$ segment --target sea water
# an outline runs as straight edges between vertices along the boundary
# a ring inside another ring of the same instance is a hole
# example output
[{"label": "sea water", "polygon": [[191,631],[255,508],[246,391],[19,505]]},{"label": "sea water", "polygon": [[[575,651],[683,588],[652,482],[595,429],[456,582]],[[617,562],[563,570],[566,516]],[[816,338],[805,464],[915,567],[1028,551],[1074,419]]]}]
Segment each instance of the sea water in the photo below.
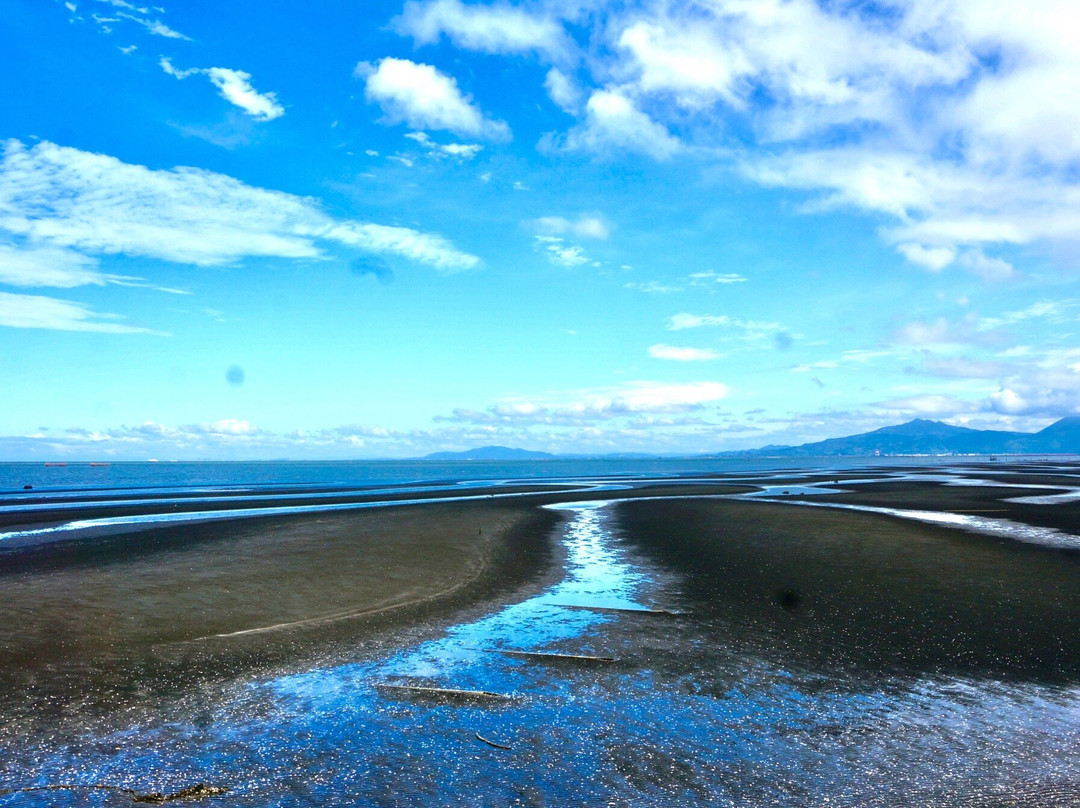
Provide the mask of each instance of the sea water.
[{"label": "sea water", "polygon": [[127,462],[105,463],[72,462],[47,464],[38,462],[0,463],[0,494],[21,492],[28,484],[35,491],[82,489],[94,490],[156,488],[164,489],[201,487],[256,488],[296,486],[378,486],[422,483],[467,484],[473,481],[575,479],[601,477],[650,477],[726,473],[755,473],[767,470],[866,467],[900,465],[954,464],[972,462],[973,458],[942,457],[938,458],[718,458],[688,457],[629,458],[601,457],[597,458],[562,458],[510,461],[432,461],[426,460],[211,462]]}]

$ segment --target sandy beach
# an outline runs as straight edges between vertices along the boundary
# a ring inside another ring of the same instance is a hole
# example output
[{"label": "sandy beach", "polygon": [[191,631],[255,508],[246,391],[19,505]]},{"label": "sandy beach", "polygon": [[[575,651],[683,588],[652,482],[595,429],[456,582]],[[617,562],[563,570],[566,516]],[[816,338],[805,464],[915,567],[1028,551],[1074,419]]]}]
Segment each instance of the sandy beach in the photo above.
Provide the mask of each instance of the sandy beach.
[{"label": "sandy beach", "polygon": [[359,650],[396,627],[432,624],[464,607],[476,607],[542,573],[552,558],[548,536],[557,516],[526,505],[477,502],[201,523],[48,546],[5,556],[0,563],[0,601],[5,615],[0,627],[0,711],[9,721],[101,709],[113,711],[211,682],[311,659],[339,647]]}]

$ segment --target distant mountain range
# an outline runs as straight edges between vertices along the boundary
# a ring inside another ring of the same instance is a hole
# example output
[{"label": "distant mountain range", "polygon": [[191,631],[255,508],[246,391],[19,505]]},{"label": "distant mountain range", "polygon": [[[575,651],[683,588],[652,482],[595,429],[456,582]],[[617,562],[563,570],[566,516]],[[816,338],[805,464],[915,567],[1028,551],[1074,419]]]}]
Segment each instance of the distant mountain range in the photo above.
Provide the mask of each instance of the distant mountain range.
[{"label": "distant mountain range", "polygon": [[[870,432],[795,446],[766,446],[759,449],[724,452],[709,456],[726,457],[845,456],[898,455],[1003,454],[1080,453],[1080,415],[1064,418],[1035,433],[971,429],[925,419],[916,419],[903,424],[881,428]],[[489,446],[461,452],[438,452],[424,456],[425,460],[497,460],[506,461],[579,457],[583,455],[562,455],[497,446]],[[617,454],[604,457],[656,457],[643,454]]]},{"label": "distant mountain range", "polygon": [[503,461],[514,460],[551,459],[558,456],[550,453],[497,446],[489,446],[458,452],[443,451],[426,455],[421,459],[442,461],[455,460],[499,460]]},{"label": "distant mountain range", "polygon": [[727,456],[866,456],[878,453],[883,455],[1004,454],[1080,453],[1080,417],[1073,416],[1062,419],[1035,433],[971,429],[925,419],[916,419],[906,423],[848,437],[836,438],[795,446],[767,446],[760,449],[722,453]]}]

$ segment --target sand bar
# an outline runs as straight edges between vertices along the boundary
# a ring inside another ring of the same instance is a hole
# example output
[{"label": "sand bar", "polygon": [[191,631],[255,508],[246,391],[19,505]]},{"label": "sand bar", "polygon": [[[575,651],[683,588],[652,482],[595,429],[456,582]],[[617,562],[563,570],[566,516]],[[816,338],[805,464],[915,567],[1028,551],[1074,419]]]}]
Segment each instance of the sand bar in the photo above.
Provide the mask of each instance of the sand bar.
[{"label": "sand bar", "polygon": [[492,501],[389,508],[322,515],[200,523],[98,538],[9,555],[0,571],[0,597],[5,617],[0,626],[0,707],[7,718],[100,706],[107,709],[246,673],[301,662],[335,647],[356,649],[390,635],[395,627],[426,624],[509,591],[551,564],[547,535],[559,516],[521,504]]}]

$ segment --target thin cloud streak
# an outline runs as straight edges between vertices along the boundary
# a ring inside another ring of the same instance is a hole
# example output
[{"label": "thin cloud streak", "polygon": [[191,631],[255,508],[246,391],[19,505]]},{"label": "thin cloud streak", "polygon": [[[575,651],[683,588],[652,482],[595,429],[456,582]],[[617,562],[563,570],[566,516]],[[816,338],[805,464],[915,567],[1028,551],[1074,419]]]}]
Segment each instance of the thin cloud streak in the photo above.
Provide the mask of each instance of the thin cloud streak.
[{"label": "thin cloud streak", "polygon": [[91,253],[135,255],[203,266],[225,265],[249,257],[325,259],[327,248],[351,247],[360,250],[401,256],[450,272],[479,266],[478,257],[457,250],[447,239],[408,228],[332,218],[311,199],[251,186],[225,175],[193,167],[158,170],[122,162],[116,158],[42,142],[30,148],[17,141],[7,141],[0,167],[0,229],[37,246],[70,249]]},{"label": "thin cloud streak", "polygon": [[0,325],[14,328],[93,332],[115,334],[150,334],[168,336],[162,332],[116,322],[117,315],[98,314],[85,305],[72,301],[43,296],[15,294],[0,292]]}]

